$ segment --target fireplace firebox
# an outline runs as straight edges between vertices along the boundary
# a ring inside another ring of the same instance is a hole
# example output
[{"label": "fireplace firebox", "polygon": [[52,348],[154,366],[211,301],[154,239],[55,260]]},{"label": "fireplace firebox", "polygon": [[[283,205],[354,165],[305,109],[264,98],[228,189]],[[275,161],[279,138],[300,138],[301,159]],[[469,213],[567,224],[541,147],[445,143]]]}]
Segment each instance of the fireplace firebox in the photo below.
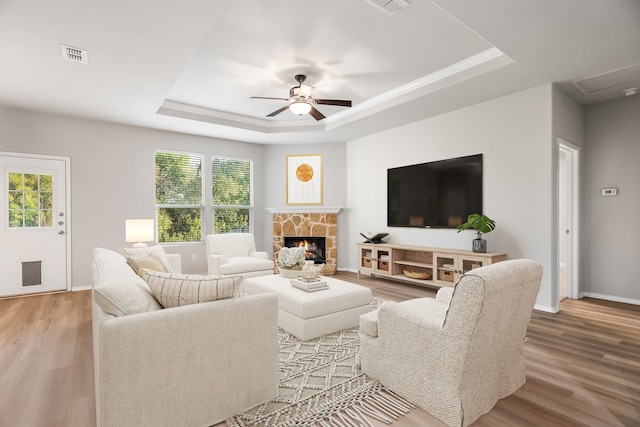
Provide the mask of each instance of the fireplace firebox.
[{"label": "fireplace firebox", "polygon": [[326,237],[304,237],[294,236],[290,237],[284,236],[284,247],[292,248],[293,247],[305,247],[306,251],[306,255],[305,256],[306,260],[313,260],[317,264],[321,264],[326,263],[325,253],[326,253]]}]

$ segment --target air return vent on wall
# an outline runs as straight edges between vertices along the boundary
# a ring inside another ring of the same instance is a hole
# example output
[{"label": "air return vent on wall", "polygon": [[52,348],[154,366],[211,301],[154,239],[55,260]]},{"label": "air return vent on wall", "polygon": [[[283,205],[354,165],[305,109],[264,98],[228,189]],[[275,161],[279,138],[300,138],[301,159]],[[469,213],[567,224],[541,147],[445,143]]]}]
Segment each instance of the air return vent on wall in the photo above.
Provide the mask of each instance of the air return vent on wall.
[{"label": "air return vent on wall", "polygon": [[365,0],[369,3],[377,9],[378,9],[389,15],[394,15],[409,5],[408,1],[402,0]]},{"label": "air return vent on wall", "polygon": [[63,58],[72,61],[81,63],[88,64],[88,51],[81,49],[65,45],[61,45],[62,52]]}]

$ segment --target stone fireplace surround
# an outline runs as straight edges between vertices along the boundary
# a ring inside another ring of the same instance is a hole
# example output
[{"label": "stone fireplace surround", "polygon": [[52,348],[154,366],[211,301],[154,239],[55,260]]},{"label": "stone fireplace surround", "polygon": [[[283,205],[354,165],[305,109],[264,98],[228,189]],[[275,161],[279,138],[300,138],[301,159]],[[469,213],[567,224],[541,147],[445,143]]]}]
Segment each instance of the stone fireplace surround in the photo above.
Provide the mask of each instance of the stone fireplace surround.
[{"label": "stone fireplace surround", "polygon": [[278,251],[284,247],[284,237],[326,237],[326,262],[321,274],[335,274],[337,269],[337,215],[341,208],[322,208],[299,207],[295,208],[268,208],[267,210],[272,214],[273,226],[273,255],[276,260]]}]

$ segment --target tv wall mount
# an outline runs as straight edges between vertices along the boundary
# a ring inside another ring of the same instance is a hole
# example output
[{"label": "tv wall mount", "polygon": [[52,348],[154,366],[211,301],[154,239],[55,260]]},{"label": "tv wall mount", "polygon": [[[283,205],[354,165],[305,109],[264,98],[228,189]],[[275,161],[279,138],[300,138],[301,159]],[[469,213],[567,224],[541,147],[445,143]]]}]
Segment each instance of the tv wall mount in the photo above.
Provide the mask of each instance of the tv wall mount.
[{"label": "tv wall mount", "polygon": [[368,243],[377,244],[385,243],[382,239],[390,234],[386,233],[377,233],[367,232],[365,233],[360,233],[360,235],[366,239],[364,243]]}]

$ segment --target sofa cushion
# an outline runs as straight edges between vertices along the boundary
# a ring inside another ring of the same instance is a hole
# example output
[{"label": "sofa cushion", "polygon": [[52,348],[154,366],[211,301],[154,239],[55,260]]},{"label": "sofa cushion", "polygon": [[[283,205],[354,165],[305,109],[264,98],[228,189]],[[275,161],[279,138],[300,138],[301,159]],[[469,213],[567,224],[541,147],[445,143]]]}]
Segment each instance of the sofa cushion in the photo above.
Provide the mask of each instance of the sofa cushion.
[{"label": "sofa cushion", "polygon": [[167,270],[161,258],[160,258],[156,252],[152,252],[148,255],[140,258],[127,258],[127,261],[129,264],[139,276],[143,276],[143,270],[149,270],[163,272],[171,272]]},{"label": "sofa cushion", "polygon": [[227,275],[231,275],[255,271],[269,270],[273,270],[274,264],[272,260],[249,257],[235,257],[233,258],[227,258],[228,262],[220,266],[220,273]]},{"label": "sofa cushion", "polygon": [[117,253],[104,248],[94,248],[92,262],[92,274],[93,296],[96,303],[104,312],[116,316],[120,316],[162,309],[150,291],[144,280],[136,274],[128,264],[125,258]]},{"label": "sofa cushion", "polygon": [[165,308],[175,307],[233,297],[234,293],[234,288],[239,286],[242,280],[241,276],[214,276],[187,274],[167,273],[145,270],[143,276],[156,299]]},{"label": "sofa cushion", "polygon": [[161,261],[164,267],[166,272],[173,272],[170,262],[162,246],[158,245],[153,246],[135,247],[120,248],[119,251],[125,258],[134,260],[144,258],[148,256],[152,253],[156,254]]}]

